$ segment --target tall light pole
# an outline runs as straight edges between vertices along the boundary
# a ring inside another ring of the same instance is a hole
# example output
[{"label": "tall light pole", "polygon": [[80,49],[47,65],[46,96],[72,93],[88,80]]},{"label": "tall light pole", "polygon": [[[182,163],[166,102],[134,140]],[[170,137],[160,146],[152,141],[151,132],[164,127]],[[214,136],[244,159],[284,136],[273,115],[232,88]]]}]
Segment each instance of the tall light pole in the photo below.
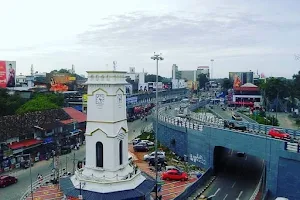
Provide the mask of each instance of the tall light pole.
[{"label": "tall light pole", "polygon": [[157,200],[158,198],[158,190],[157,192],[158,186],[158,157],[157,153],[158,149],[158,138],[157,140],[158,134],[158,100],[158,61],[159,61],[163,60],[163,56],[162,58],[161,54],[155,54],[155,52],[154,51],[154,56],[151,57],[151,59],[156,60],[156,120],[155,137],[155,169],[156,173],[155,177],[156,181],[155,188],[155,199]]},{"label": "tall light pole", "polygon": [[209,60],[211,61],[211,74],[210,78],[212,81],[213,77],[213,65],[214,59]]},{"label": "tall light pole", "polygon": [[29,164],[30,174],[29,172],[30,180],[30,185],[31,195],[31,199],[34,200],[33,191],[33,187],[32,174],[31,165],[32,167],[31,156],[30,154],[24,154],[21,156],[25,157],[23,156],[29,156]]}]

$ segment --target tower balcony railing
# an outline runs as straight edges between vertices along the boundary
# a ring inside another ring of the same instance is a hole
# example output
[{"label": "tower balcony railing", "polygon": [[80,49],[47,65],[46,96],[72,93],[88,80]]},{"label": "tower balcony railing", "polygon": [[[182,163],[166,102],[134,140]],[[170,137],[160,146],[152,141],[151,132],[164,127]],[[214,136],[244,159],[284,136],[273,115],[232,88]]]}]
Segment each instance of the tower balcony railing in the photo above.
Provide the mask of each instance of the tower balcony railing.
[{"label": "tower balcony railing", "polygon": [[139,176],[142,173],[136,165],[131,165],[133,168],[133,170],[127,174],[121,176],[117,174],[114,176],[104,176],[106,175],[100,176],[102,177],[92,175],[90,176],[82,174],[82,173],[84,169],[80,169],[76,171],[75,172],[75,179],[80,181],[81,182],[85,182],[100,183],[107,184],[120,182],[124,181],[125,182],[129,180],[132,180]]}]

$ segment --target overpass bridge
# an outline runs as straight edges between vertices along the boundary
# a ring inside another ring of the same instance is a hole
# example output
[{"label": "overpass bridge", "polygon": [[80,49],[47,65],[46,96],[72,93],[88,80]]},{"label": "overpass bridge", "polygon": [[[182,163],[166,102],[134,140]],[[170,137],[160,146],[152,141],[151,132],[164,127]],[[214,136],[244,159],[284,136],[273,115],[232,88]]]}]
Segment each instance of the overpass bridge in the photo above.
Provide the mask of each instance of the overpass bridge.
[{"label": "overpass bridge", "polygon": [[[175,117],[166,114],[163,109],[160,108],[158,126],[158,140],[164,145],[168,147],[177,154],[183,157],[187,156],[190,163],[205,169],[213,168],[215,171],[218,167],[218,162],[221,158],[215,154],[220,148],[224,148],[244,152],[248,155],[258,158],[264,161],[265,185],[264,189],[269,191],[274,196],[285,196],[292,200],[300,199],[300,156],[298,143],[289,142],[268,137],[267,132],[273,126],[267,126],[254,123],[243,122],[248,128],[246,132],[227,129],[223,127],[223,120],[218,118],[208,118],[199,119],[199,123],[195,121],[191,122],[187,121],[183,122],[178,121]],[[300,130],[285,129],[295,138],[300,137]],[[191,106],[191,111],[206,104],[206,102],[200,102],[199,104]]]}]

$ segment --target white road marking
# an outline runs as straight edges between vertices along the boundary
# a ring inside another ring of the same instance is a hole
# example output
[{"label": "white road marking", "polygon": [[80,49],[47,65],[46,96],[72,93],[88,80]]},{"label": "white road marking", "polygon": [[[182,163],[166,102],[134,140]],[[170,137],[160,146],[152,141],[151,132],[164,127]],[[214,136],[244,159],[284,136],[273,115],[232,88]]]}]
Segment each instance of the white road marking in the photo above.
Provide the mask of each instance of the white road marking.
[{"label": "white road marking", "polygon": [[215,195],[222,189],[218,188],[217,190],[213,195],[213,196],[217,196]]},{"label": "white road marking", "polygon": [[232,186],[232,188],[235,186],[236,182],[234,182]]},{"label": "white road marking", "polygon": [[223,199],[224,200],[227,198],[228,194],[227,193]]},{"label": "white road marking", "polygon": [[240,200],[239,199],[243,193],[243,191],[241,191],[238,196],[236,200]]}]

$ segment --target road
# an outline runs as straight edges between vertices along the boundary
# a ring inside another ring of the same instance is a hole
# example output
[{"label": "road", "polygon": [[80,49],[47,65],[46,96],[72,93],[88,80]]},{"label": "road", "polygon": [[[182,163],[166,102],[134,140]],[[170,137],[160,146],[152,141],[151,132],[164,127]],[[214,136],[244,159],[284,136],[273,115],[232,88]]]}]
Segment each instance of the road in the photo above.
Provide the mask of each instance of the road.
[{"label": "road", "polygon": [[[280,127],[291,129],[299,129],[299,126],[297,126],[294,120],[289,117],[290,113],[277,113],[277,118],[280,125]],[[272,112],[267,112],[267,115],[270,115],[276,117],[276,113]]]},{"label": "road", "polygon": [[230,151],[230,152],[227,158],[227,162],[223,168],[223,171],[219,173],[217,177],[210,187],[203,193],[207,197],[215,194],[214,200],[233,200],[237,199],[242,200],[249,200],[253,193],[260,179],[261,173],[263,166],[263,161],[253,156],[245,154],[245,157],[238,157],[234,151]]},{"label": "road", "polygon": [[[4,188],[0,188],[0,200],[19,200],[20,198],[30,185],[30,176],[29,169],[24,170],[20,170],[14,173],[12,173],[18,177],[18,183]],[[73,163],[74,153],[76,159],[75,163],[77,166],[77,160],[82,160],[85,156],[85,146],[81,146],[79,150],[75,151],[75,150],[71,153],[60,157],[61,169],[66,168],[68,169],[66,170],[72,172],[74,164]],[[47,161],[42,161],[35,164],[32,168],[32,177],[33,181],[37,181],[37,175],[40,174],[44,176],[51,173],[52,166],[52,159]],[[129,128],[128,135],[129,141],[130,141],[139,135],[141,130],[146,126],[150,125],[150,122],[140,121],[142,120],[137,120],[128,124],[128,130]]]}]

